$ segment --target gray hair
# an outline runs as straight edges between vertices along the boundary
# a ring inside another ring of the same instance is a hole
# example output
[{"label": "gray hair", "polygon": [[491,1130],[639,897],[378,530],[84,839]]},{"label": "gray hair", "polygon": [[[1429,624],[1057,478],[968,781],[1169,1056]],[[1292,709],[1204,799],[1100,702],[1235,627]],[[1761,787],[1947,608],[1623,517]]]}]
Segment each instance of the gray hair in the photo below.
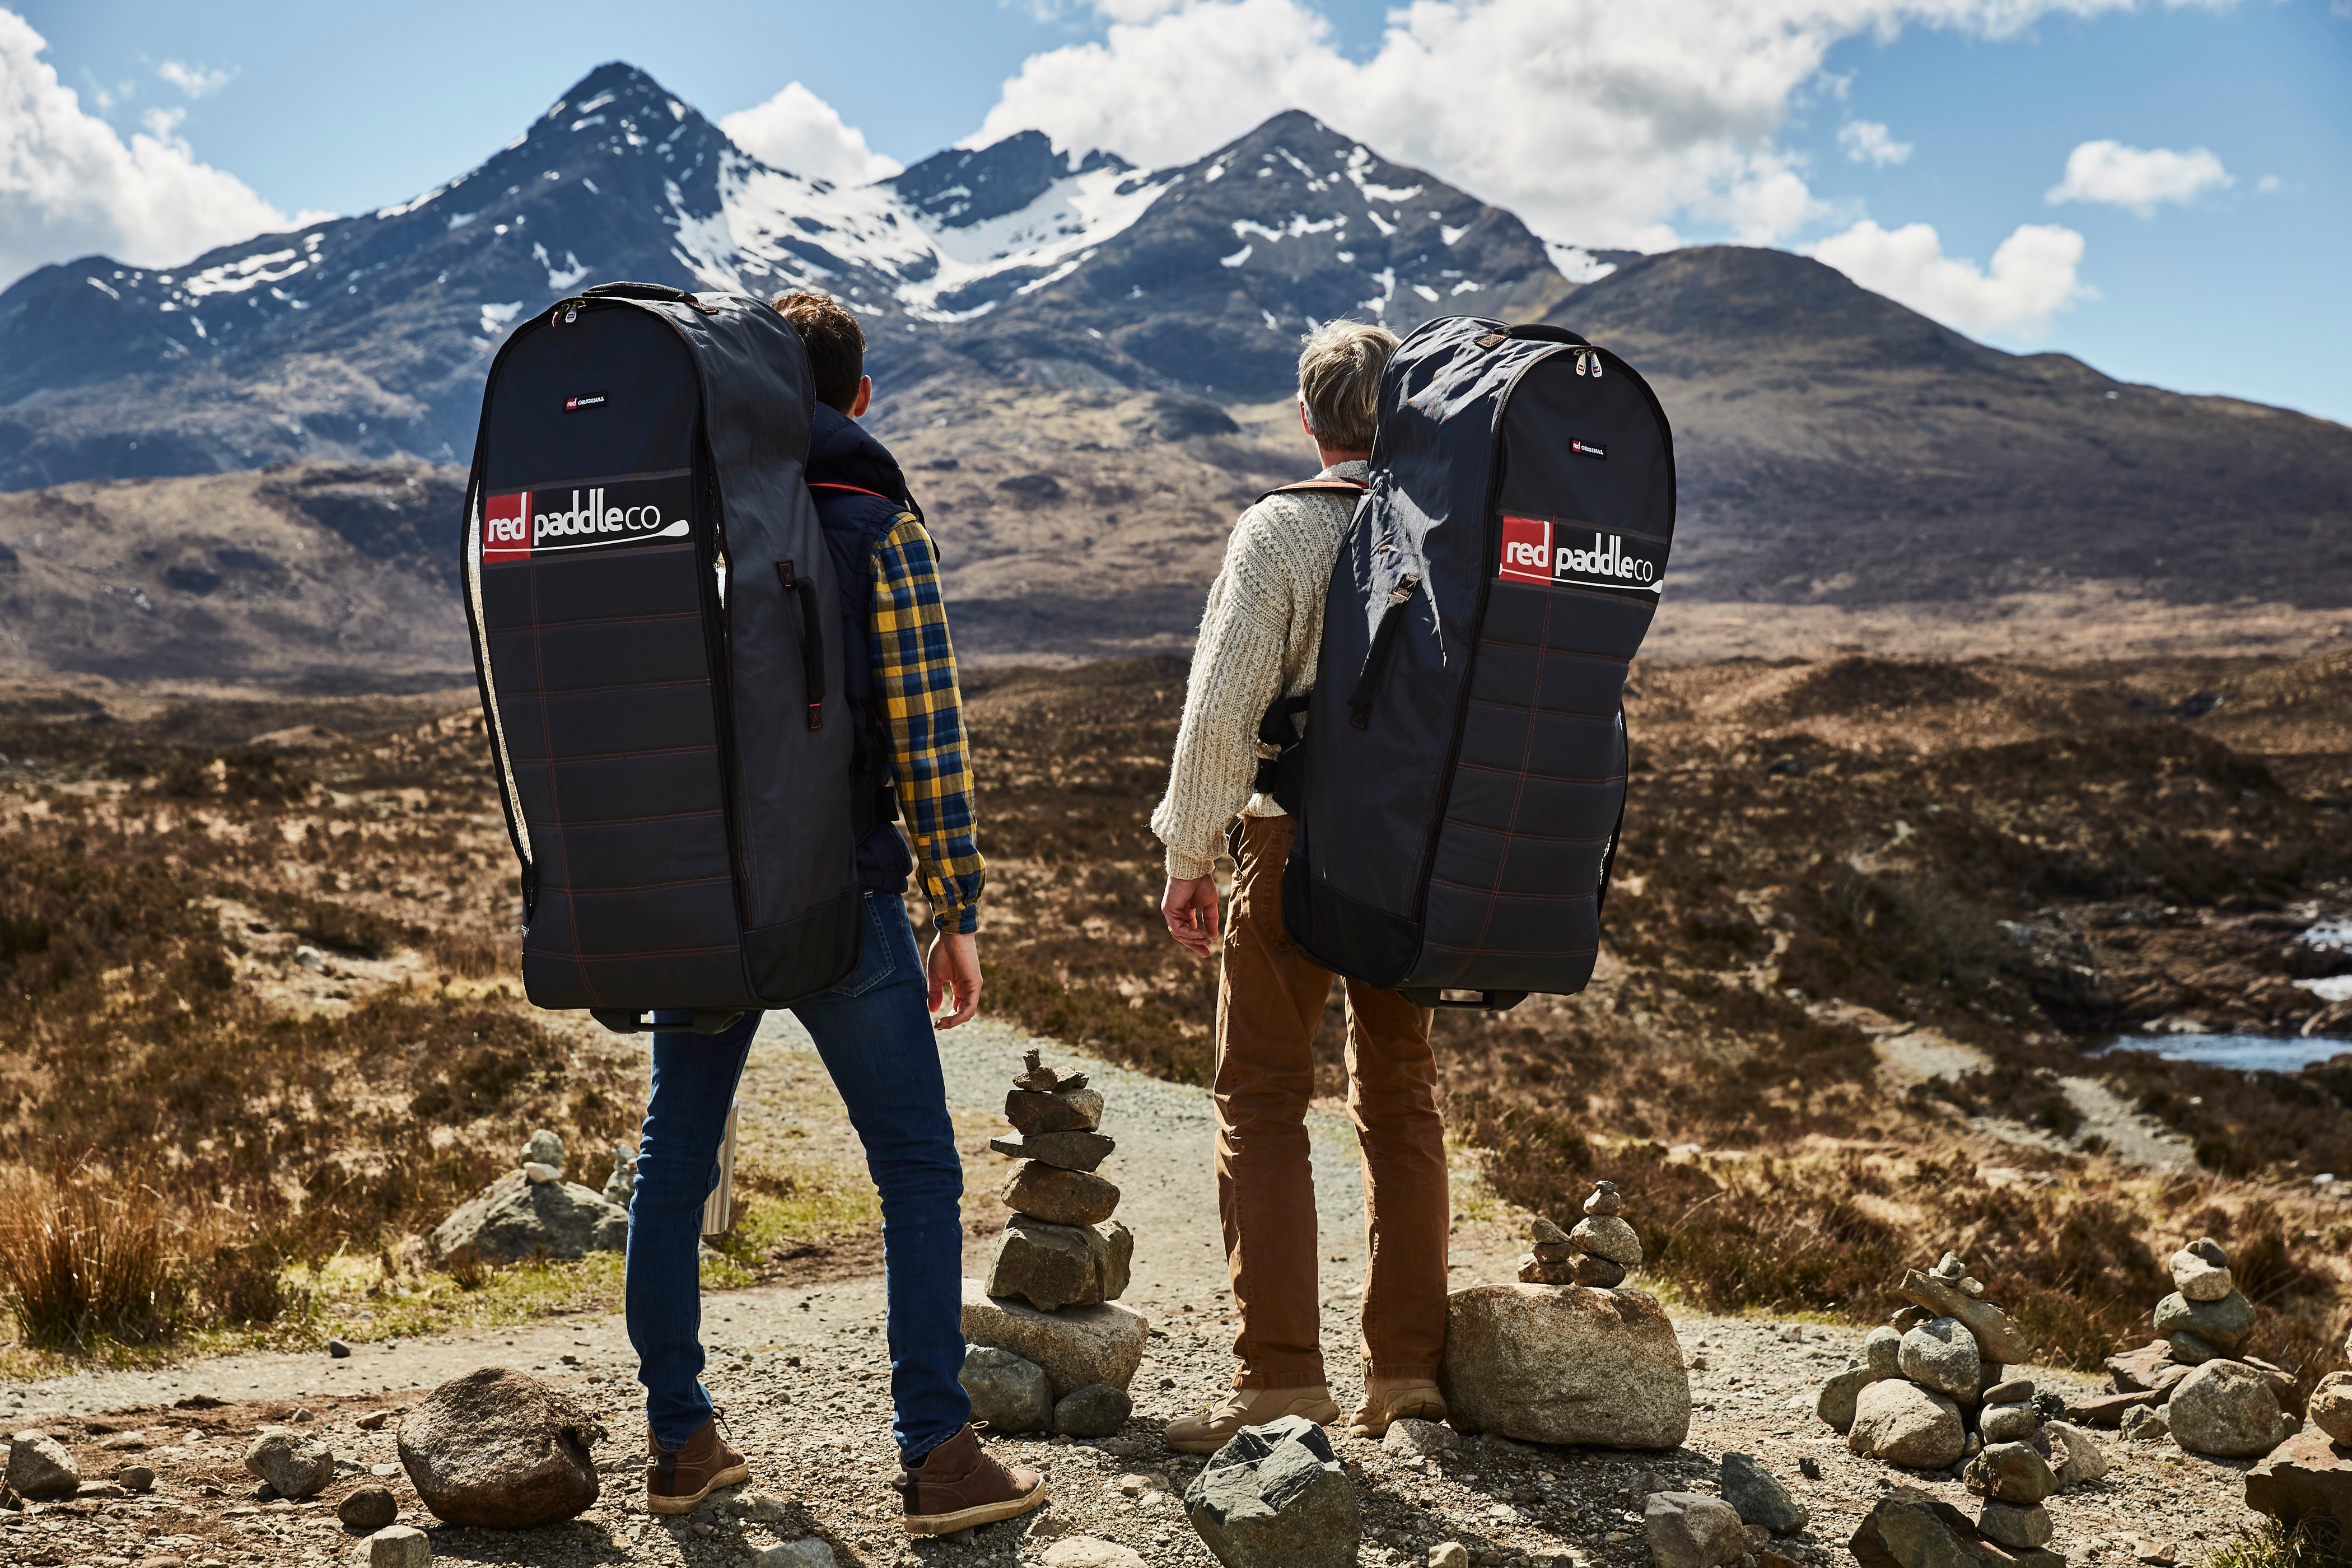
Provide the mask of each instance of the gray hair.
[{"label": "gray hair", "polygon": [[1378,416],[1380,379],[1400,340],[1385,327],[1342,320],[1322,325],[1304,338],[1298,360],[1299,397],[1314,437],[1327,449],[1347,451],[1370,448]]}]

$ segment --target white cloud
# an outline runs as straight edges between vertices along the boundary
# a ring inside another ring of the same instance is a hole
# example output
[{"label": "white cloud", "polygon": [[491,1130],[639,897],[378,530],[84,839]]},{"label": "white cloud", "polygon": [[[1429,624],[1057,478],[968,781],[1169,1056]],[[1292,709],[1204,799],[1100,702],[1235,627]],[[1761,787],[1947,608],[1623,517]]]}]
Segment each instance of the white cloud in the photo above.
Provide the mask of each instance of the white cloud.
[{"label": "white cloud", "polygon": [[2045,201],[2053,205],[2074,200],[2126,206],[2144,218],[2151,216],[2157,205],[2166,202],[2186,203],[2208,189],[2229,186],[2234,183],[2217,156],[2200,146],[2184,153],[2165,149],[2139,150],[2108,139],[2080,143],[2068,157],[2063,181],[2046,193]]},{"label": "white cloud", "polygon": [[232,79],[233,73],[226,70],[191,66],[178,61],[166,61],[156,69],[157,78],[181,89],[190,99],[202,98],[218,90]]},{"label": "white cloud", "polygon": [[845,123],[836,110],[796,79],[766,101],[720,119],[719,128],[738,144],[772,167],[800,175],[849,184],[866,184],[901,172],[898,162],[870,150],[861,131]]},{"label": "white cloud", "polygon": [[1188,162],[1291,106],[1519,213],[1538,230],[1578,244],[1658,247],[1677,242],[1677,223],[1721,224],[1747,240],[1780,238],[1822,210],[1779,135],[1800,93],[1822,81],[1823,60],[1841,39],[1919,25],[2009,37],[2052,12],[2083,15],[2133,8],[2146,0],[1414,0],[1392,11],[1380,47],[1360,61],[1344,55],[1311,0],[1097,0],[1111,23],[1102,39],[1036,54],[1007,82],[972,143],[1035,127],[1064,147],[1108,147],[1147,166]]},{"label": "white cloud", "polygon": [[212,246],[291,226],[291,220],[232,174],[198,162],[170,115],[149,119],[149,130],[124,140],[106,122],[84,112],[75,92],[60,84],[55,70],[40,58],[47,43],[21,16],[0,8],[0,287],[42,263],[98,251],[142,266],[177,264]]},{"label": "white cloud", "polygon": [[2031,340],[2045,335],[2055,314],[2096,293],[2077,276],[2084,244],[2080,233],[2054,225],[2021,225],[1996,249],[1988,270],[1970,259],[1945,256],[1937,232],[1929,225],[1914,223],[1888,232],[1867,219],[1806,249],[1863,286],[1962,331]]},{"label": "white cloud", "polygon": [[1906,161],[1915,149],[1915,143],[1895,141],[1885,123],[1866,121],[1854,121],[1842,126],[1836,141],[1850,161],[1882,166],[1899,164]]},{"label": "white cloud", "polygon": [[[2260,177],[2255,187],[2257,193],[2263,195],[2275,194],[2283,186],[2280,177],[2274,174],[2266,174]],[[2352,0],[2346,0],[2347,5],[2352,5]]]}]

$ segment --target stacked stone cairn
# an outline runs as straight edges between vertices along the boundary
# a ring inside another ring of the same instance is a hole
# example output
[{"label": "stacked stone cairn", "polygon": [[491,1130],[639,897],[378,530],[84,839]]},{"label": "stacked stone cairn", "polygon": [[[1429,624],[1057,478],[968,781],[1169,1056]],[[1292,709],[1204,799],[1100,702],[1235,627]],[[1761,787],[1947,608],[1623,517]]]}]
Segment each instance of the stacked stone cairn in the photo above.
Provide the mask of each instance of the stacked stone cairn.
[{"label": "stacked stone cairn", "polygon": [[[965,1331],[971,1341],[962,1380],[974,1403],[974,1415],[1001,1432],[1051,1430],[1078,1436],[1109,1436],[1122,1429],[1133,1408],[1125,1389],[1139,1354],[1141,1320],[1130,1313],[1104,1314],[1128,1287],[1134,1239],[1127,1226],[1113,1219],[1120,1189],[1096,1172],[1117,1144],[1099,1131],[1104,1098],[1081,1074],[1059,1075],[1032,1049],[1006,1100],[1006,1116],[1019,1136],[992,1139],[991,1149],[1019,1161],[1002,1195],[1013,1212],[984,1283],[985,1307],[966,1299]],[[1066,1357],[1042,1349],[1066,1342],[1072,1346]],[[1123,1353],[1129,1337],[1136,1342],[1136,1356]]]},{"label": "stacked stone cairn", "polygon": [[1623,1283],[1630,1269],[1638,1268],[1643,1258],[1638,1235],[1622,1216],[1624,1203],[1612,1181],[1600,1181],[1582,1205],[1584,1215],[1572,1231],[1564,1233],[1549,1219],[1538,1215],[1530,1225],[1531,1250],[1520,1258],[1517,1274],[1520,1282],[1612,1289]]},{"label": "stacked stone cairn", "polygon": [[2032,1346],[1955,1254],[1947,1251],[1933,1270],[1906,1272],[1899,1291],[1908,1304],[1865,1338],[1861,1360],[1824,1383],[1817,1403],[1818,1417],[1846,1436],[1849,1451],[1913,1470],[1950,1472],[1966,1463],[1958,1479],[1982,1501],[1974,1528],[1980,1537],[2016,1552],[2039,1551],[2053,1534],[2044,1500],[2066,1486],[2104,1475],[2108,1460],[2086,1433],[2063,1420],[2063,1401],[2008,1371],[2032,1357]]},{"label": "stacked stone cairn", "polygon": [[2141,1349],[2107,1358],[2114,1394],[2085,1402],[2075,1408],[2087,1422],[2121,1426],[2126,1437],[2137,1442],[2170,1438],[2185,1450],[2219,1458],[2242,1458],[2266,1453],[2298,1429],[2296,1380],[2282,1369],[2244,1353],[2255,1323],[2255,1308],[2235,1284],[2228,1253],[2211,1237],[2202,1237],[2175,1252],[2168,1262],[2175,1290],[2159,1300],[2153,1313],[2158,1337]]}]

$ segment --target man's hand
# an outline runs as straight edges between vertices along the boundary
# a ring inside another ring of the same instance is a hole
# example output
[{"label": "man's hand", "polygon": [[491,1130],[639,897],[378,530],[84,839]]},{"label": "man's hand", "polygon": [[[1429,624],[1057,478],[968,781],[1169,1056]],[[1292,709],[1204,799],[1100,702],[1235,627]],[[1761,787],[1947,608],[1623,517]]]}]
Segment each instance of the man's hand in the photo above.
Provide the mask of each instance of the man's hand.
[{"label": "man's hand", "polygon": [[[939,931],[927,955],[928,1002],[936,1027],[944,1031],[973,1018],[983,986],[975,934]],[[951,1001],[954,1010],[944,1016],[936,1016]]]},{"label": "man's hand", "polygon": [[1170,879],[1162,901],[1162,910],[1169,931],[1180,944],[1202,958],[1211,957],[1217,942],[1219,928],[1219,892],[1213,874],[1195,879]]}]

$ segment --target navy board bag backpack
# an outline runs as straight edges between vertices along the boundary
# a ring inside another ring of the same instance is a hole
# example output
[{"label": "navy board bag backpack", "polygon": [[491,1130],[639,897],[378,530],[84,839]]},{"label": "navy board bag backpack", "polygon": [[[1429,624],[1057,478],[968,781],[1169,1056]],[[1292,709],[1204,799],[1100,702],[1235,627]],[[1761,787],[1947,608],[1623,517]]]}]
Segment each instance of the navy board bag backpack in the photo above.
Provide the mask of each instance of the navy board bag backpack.
[{"label": "navy board bag backpack", "polygon": [[858,963],[862,902],[854,865],[853,738],[841,697],[839,600],[804,471],[814,393],[806,352],[793,327],[760,300],[613,282],[561,301],[512,332],[489,368],[464,517],[462,580],[494,771],[522,875],[524,987],[540,1007],[590,1010],[608,1028],[636,1031],[653,1008],[690,1008],[697,1030],[714,1032],[751,1008],[786,1005],[839,983]]},{"label": "navy board bag backpack", "polygon": [[1430,1006],[1509,1008],[1531,993],[1573,994],[1588,984],[1598,955],[1600,915],[1625,805],[1628,756],[1622,689],[1655,610],[1675,521],[1675,479],[1669,424],[1651,388],[1621,358],[1563,329],[1456,317],[1428,321],[1403,342],[1384,371],[1370,479],[1331,574],[1316,684],[1305,702],[1304,740],[1278,701],[1260,734],[1283,752],[1260,776],[1299,821],[1285,875],[1284,923],[1294,942],[1325,967]]}]

